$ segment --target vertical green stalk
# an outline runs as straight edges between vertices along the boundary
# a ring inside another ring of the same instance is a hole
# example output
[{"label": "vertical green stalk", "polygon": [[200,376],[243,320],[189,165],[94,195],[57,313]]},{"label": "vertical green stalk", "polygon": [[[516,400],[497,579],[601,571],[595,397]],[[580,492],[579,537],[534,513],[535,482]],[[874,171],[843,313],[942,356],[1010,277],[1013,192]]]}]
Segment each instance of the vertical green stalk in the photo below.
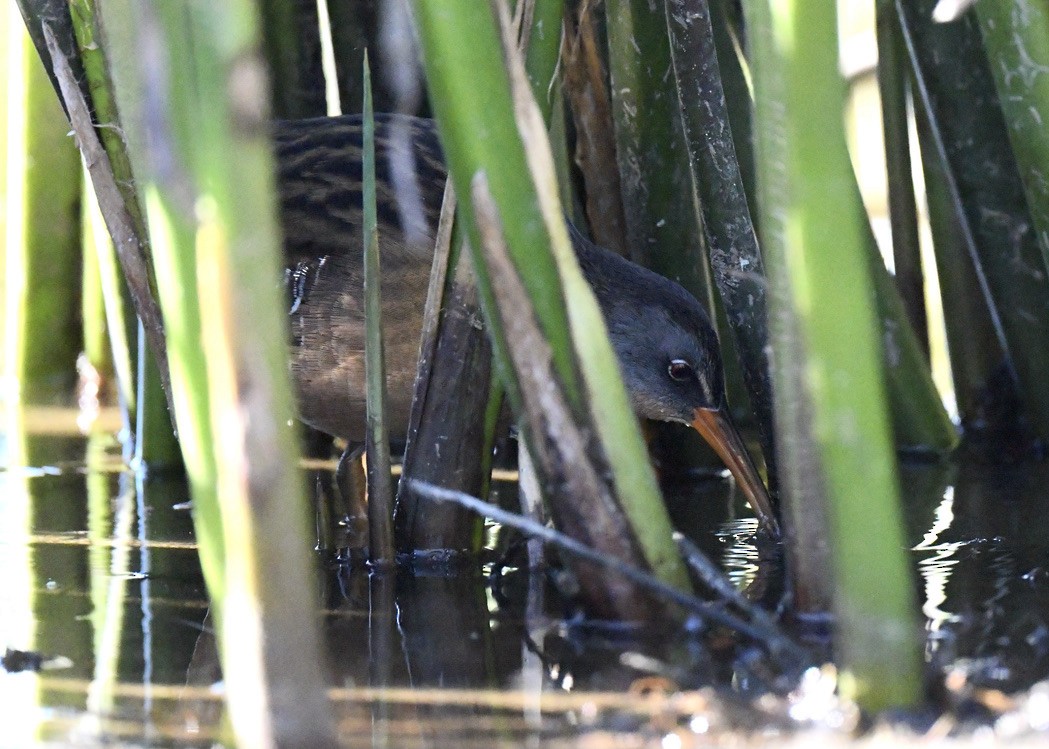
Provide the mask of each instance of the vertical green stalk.
[{"label": "vertical green stalk", "polygon": [[[82,242],[81,315],[83,347],[83,357],[97,376],[100,389],[96,396],[99,404],[106,399],[106,389],[112,386],[115,373],[107,332],[106,313],[103,299],[102,282],[95,236],[92,230],[90,214],[94,208],[91,203],[91,192],[90,188],[82,190],[81,197],[84,207],[81,230]],[[80,371],[80,388],[84,386],[84,372]]]},{"label": "vertical green stalk", "polygon": [[[486,412],[492,383],[492,351],[489,336],[476,323],[481,314],[476,275],[463,245],[464,225],[459,221],[452,230],[456,200],[454,191],[447,191],[437,231],[420,350],[420,359],[403,467],[403,477],[427,482],[481,496],[487,496],[491,470],[491,456],[495,425]],[[476,554],[483,545],[483,526],[479,515],[450,503],[435,503],[413,490],[411,482],[402,480],[398,486],[395,522],[396,543],[401,550],[441,549]],[[561,21],[532,16],[529,25],[529,11],[544,12],[529,0],[518,4],[518,13],[523,13],[520,45],[549,44],[549,34],[542,31],[554,23],[559,31]],[[539,61],[549,69],[537,75],[550,81],[559,48],[554,37],[553,58]],[[396,93],[403,103],[410,99],[410,86],[400,85]],[[503,403],[502,389],[491,392],[499,404]]]},{"label": "vertical green stalk", "polygon": [[127,289],[122,277],[112,242],[100,213],[95,195],[89,180],[85,178],[83,209],[85,225],[84,256],[85,269],[90,262],[95,265],[99,280],[111,361],[108,365],[115,375],[118,397],[131,432],[137,419],[134,370],[132,364],[134,357],[131,342],[136,331],[136,316],[128,298]]},{"label": "vertical green stalk", "polygon": [[525,65],[533,95],[545,121],[550,122],[560,84],[555,76],[560,56],[562,28],[565,0],[534,0],[528,42],[525,46]]},{"label": "vertical green stalk", "polygon": [[7,135],[4,276],[4,359],[5,393],[27,401],[65,399],[74,381],[75,361],[83,341],[79,323],[80,163],[68,126],[47,75],[21,23],[11,23],[5,52],[8,56],[6,131]]},{"label": "vertical green stalk", "polygon": [[954,393],[965,441],[994,449],[1022,443],[1018,429],[1016,382],[1008,375],[1007,358],[1002,349],[967,247],[957,204],[952,201],[950,188],[925,115],[919,111],[916,117],[929,219],[935,254],[937,274],[940,285]]},{"label": "vertical green stalk", "polygon": [[678,282],[701,301],[708,310],[713,310],[711,282],[702,234],[699,207],[689,171],[687,153],[673,81],[671,53],[665,5],[647,0],[607,0],[606,5],[609,68],[616,153],[621,179],[630,255],[632,259]]},{"label": "vertical green stalk", "polygon": [[1049,440],[1049,392],[1044,373],[1049,370],[1049,349],[1044,344],[1044,331],[1049,329],[1049,278],[1018,165],[992,73],[993,65],[985,52],[975,14],[967,14],[952,23],[938,24],[930,19],[935,0],[915,0],[896,4],[915,79],[915,102],[928,119],[931,139],[942,165],[952,203],[1003,350],[1007,352],[1013,376],[1033,427],[1043,441]]},{"label": "vertical green stalk", "polygon": [[386,420],[387,406],[386,376],[382,324],[380,260],[377,221],[375,167],[375,130],[369,61],[366,51],[363,64],[364,95],[363,100],[363,159],[362,170],[363,208],[362,245],[364,249],[365,373],[367,388],[366,408],[367,428],[366,440],[368,483],[369,556],[372,566],[391,566],[394,562],[393,529],[393,496],[388,428]]},{"label": "vertical green stalk", "polygon": [[921,693],[921,662],[899,505],[869,266],[865,257],[860,211],[851,177],[836,166],[847,158],[842,120],[844,90],[838,73],[836,19],[833,6],[819,0],[802,0],[787,6],[755,0],[747,5],[753,52],[760,166],[759,175],[766,257],[774,283],[786,284],[773,295],[773,315],[794,319],[806,360],[792,363],[799,351],[774,350],[776,368],[797,368],[795,380],[804,393],[781,392],[779,398],[806,398],[812,414],[808,423],[827,494],[826,514],[833,571],[837,657],[842,669],[842,690],[870,709],[915,703]]},{"label": "vertical green stalk", "polygon": [[[821,457],[813,432],[811,397],[804,384],[805,345],[791,300],[788,267],[776,257],[781,257],[785,231],[783,214],[766,210],[785,189],[786,181],[782,163],[784,83],[772,45],[771,15],[768,3],[758,0],[744,3],[752,86],[759,79],[762,96],[755,96],[753,117],[756,182],[756,218],[762,229],[761,238],[769,281],[770,307],[769,332],[774,393],[791,395],[774,398],[774,409],[779,487],[787,561],[794,608],[800,620],[825,618],[834,604],[827,513],[827,491]],[[790,352],[786,357],[777,352]]]},{"label": "vertical green stalk", "polygon": [[[220,607],[223,599],[224,560],[222,523],[215,492],[217,466],[209,448],[214,442],[211,431],[208,389],[203,384],[207,365],[200,343],[202,320],[196,298],[196,272],[194,252],[195,230],[192,187],[184,160],[176,152],[172,137],[181,129],[186,135],[198,129],[188,121],[194,116],[188,107],[182,116],[147,129],[147,109],[162,112],[177,105],[170,101],[169,62],[159,40],[161,32],[151,5],[130,0],[100,0],[99,10],[107,44],[104,50],[114,86],[114,97],[122,115],[123,131],[147,218],[158,287],[158,301],[163,311],[171,373],[172,397],[176,418],[180,422],[180,446],[194,496],[194,520],[203,571],[212,595]],[[168,38],[167,45],[187,51],[191,42],[184,36]],[[178,163],[180,168],[162,173],[161,164]],[[144,54],[144,33],[156,40]],[[183,63],[184,83],[193,67]],[[147,455],[146,448],[140,447],[140,455]]]},{"label": "vertical green stalk", "polygon": [[133,465],[136,469],[143,469],[147,472],[159,470],[178,469],[183,465],[179,441],[174,433],[168,408],[168,404],[161,382],[156,359],[149,350],[143,327],[139,322],[138,331],[136,395],[138,407],[135,425],[135,437]]},{"label": "vertical green stalk", "polygon": [[216,442],[210,419],[210,395],[206,386],[206,357],[200,342],[202,315],[197,303],[195,255],[192,251],[195,237],[194,225],[186,212],[177,209],[166,186],[155,183],[148,168],[137,168],[144,182],[146,215],[148,219],[158,283],[159,301],[164,317],[176,421],[180,424],[179,440],[183,458],[192,487],[194,524],[203,572],[211,595],[220,612],[224,604],[226,562],[222,528],[223,520],[218,503],[216,458],[212,449]]},{"label": "vertical green stalk", "polygon": [[130,153],[144,188],[170,351],[173,392],[186,464],[193,488],[195,522],[207,583],[217,610],[227,698],[238,743],[253,746],[280,744],[334,746],[333,730],[319,665],[319,649],[309,568],[309,533],[290,422],[292,409],[284,335],[286,315],[279,285],[280,263],[266,73],[258,54],[261,44],[257,7],[247,0],[217,4],[200,0],[182,3],[105,0],[107,39],[116,54],[139,63],[122,69],[137,81],[119,98],[126,128],[137,129],[142,151]]},{"label": "vertical green stalk", "polygon": [[[556,370],[574,407],[582,411],[582,385],[572,354],[566,306],[552,254],[536,249],[550,246],[543,223],[537,220],[539,206],[515,120],[501,48],[489,7],[482,10],[466,0],[455,0],[449,8],[439,9],[435,0],[416,0],[415,7],[433,107],[453,182],[459,195],[470,196],[473,174],[485,170],[494,196],[500,209],[512,258],[525,274],[523,280],[540,316],[540,323],[553,348]],[[470,200],[461,200],[459,207],[470,228],[471,250],[477,252],[480,245]],[[509,388],[512,401],[519,406],[522,397],[515,387]],[[487,286],[480,257],[475,256],[483,288]],[[486,309],[492,310],[488,291],[483,293]],[[458,32],[451,22],[453,18],[464,24]],[[462,70],[474,71],[471,76],[461,75]]]},{"label": "vertical green stalk", "polygon": [[551,148],[557,174],[557,183],[566,215],[579,226],[583,225],[583,212],[579,204],[573,187],[572,160],[569,154],[567,127],[567,115],[563,84],[559,78],[555,83],[554,102],[549,120]]},{"label": "vertical green stalk", "polygon": [[976,4],[975,10],[1008,129],[1009,137],[1021,176],[1045,265],[1049,271],[1049,133],[1046,126],[1049,121],[1049,8],[1044,3],[1028,0],[998,0]]},{"label": "vertical green stalk", "polygon": [[678,100],[678,116],[682,121],[692,179],[699,194],[710,257],[710,263],[740,360],[749,396],[755,409],[767,465],[774,474],[773,411],[768,348],[766,283],[764,267],[737,158],[714,39],[708,0],[667,0],[668,32]]},{"label": "vertical green stalk", "polygon": [[[611,0],[605,3],[609,84],[616,161],[620,179],[621,202],[625,218],[627,255],[636,262],[682,284],[716,320],[716,303],[699,200],[689,161],[676,90],[665,3],[646,0]],[[717,461],[699,435],[660,425],[656,429],[671,438],[663,459],[670,465],[697,466]],[[731,404],[737,405],[738,368],[727,367],[726,387]]]},{"label": "vertical green stalk", "polygon": [[888,184],[889,209],[896,281],[909,320],[927,358],[929,347],[918,226],[918,217],[911,170],[907,86],[908,71],[898,20],[892,0],[878,0],[876,7],[878,55],[877,75],[880,95]]},{"label": "vertical green stalk", "polygon": [[898,448],[920,452],[946,454],[957,446],[959,436],[945,409],[939,392],[932,378],[927,352],[910,322],[900,291],[886,268],[866,213],[863,209],[860,190],[850,163],[846,161],[840,164],[840,169],[853,181],[856,205],[862,210],[859,218],[874,288],[876,311],[881,337],[885,377],[892,418],[895,443]]}]

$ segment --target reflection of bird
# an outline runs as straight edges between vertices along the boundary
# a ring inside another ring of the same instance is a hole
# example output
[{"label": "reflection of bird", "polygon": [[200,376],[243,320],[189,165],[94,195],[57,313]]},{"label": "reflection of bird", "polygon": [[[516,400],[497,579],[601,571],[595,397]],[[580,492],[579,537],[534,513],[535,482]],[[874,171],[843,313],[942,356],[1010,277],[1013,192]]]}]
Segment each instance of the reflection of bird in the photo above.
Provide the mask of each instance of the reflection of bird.
[{"label": "reflection of bird", "polygon": [[[361,214],[361,130],[358,116],[281,123],[276,130],[279,190],[291,297],[292,365],[302,419],[317,430],[354,441],[364,440],[365,420],[363,281]],[[580,265],[600,304],[636,414],[644,418],[689,424],[696,428],[726,462],[764,525],[776,527],[769,497],[726,409],[719,343],[705,310],[681,286],[595,245],[575,231],[571,234]],[[429,120],[388,115],[376,117],[376,177],[383,292],[382,315],[386,346],[390,429],[394,435],[406,433],[432,255],[433,234],[441,204],[446,173],[435,127]],[[410,142],[411,152],[396,145]]]}]

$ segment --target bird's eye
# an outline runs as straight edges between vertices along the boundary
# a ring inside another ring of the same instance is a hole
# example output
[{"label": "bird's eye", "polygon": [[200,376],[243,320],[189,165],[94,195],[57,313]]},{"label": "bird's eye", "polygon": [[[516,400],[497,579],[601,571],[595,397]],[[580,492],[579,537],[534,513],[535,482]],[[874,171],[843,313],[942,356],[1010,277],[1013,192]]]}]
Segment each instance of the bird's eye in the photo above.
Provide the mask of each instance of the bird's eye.
[{"label": "bird's eye", "polygon": [[668,374],[673,380],[681,382],[693,379],[695,375],[693,368],[688,362],[680,359],[673,359],[668,366]]}]

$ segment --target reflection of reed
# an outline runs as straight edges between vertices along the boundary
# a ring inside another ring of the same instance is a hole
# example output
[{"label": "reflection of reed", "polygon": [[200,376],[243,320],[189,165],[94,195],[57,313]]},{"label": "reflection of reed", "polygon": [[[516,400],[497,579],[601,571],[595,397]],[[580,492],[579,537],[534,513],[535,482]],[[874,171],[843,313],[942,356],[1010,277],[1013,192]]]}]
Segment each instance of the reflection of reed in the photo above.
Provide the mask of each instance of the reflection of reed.
[{"label": "reflection of reed", "polygon": [[938,649],[941,640],[936,635],[944,625],[958,619],[957,615],[940,608],[947,598],[946,589],[952,570],[958,563],[955,553],[965,542],[939,543],[939,536],[953,524],[954,487],[950,486],[945,489],[943,500],[937,508],[933,523],[920,542],[913,547],[913,551],[932,551],[932,555],[918,561],[918,568],[924,582],[924,600],[922,611],[927,620],[925,626],[927,633],[925,652],[927,658],[931,657]]},{"label": "reflection of reed", "polygon": [[[4,499],[0,505],[0,581],[0,641],[7,647],[33,647],[37,627],[33,614],[33,603],[40,594],[33,571],[39,560],[32,547],[21,542],[21,537],[32,533],[32,504],[29,486],[29,476],[17,471],[0,472],[0,490]],[[15,745],[31,746],[36,736],[38,722],[31,717],[37,714],[39,692],[25,687],[24,683],[8,676],[0,680],[0,701],[8,715],[23,716],[21,720],[5,720],[5,740]],[[3,427],[0,443],[0,459],[8,466],[28,463],[26,437],[21,408],[0,409],[0,423]]]},{"label": "reflection of reed", "polygon": [[754,518],[742,518],[724,523],[716,533],[718,540],[725,545],[725,550],[721,557],[721,566],[737,589],[746,590],[756,580],[759,570],[759,551],[754,542],[758,521]]},{"label": "reflection of reed", "polygon": [[[94,604],[92,622],[94,630],[95,668],[87,699],[88,712],[96,717],[113,713],[115,699],[112,688],[119,678],[118,671],[128,598],[128,581],[132,573],[130,564],[134,523],[136,516],[136,492],[122,480],[111,519],[113,533],[105,534],[110,520],[103,515],[109,508],[109,482],[106,474],[94,474],[91,462],[93,442],[89,442],[89,506],[91,510],[91,530],[87,539],[91,544],[92,559],[103,559],[103,566],[91,568],[91,593]],[[148,589],[144,580],[141,603],[144,611],[149,604]],[[108,556],[95,554],[107,548],[111,550]],[[148,690],[151,685],[144,679],[143,688]],[[147,690],[146,705],[150,703]]]}]

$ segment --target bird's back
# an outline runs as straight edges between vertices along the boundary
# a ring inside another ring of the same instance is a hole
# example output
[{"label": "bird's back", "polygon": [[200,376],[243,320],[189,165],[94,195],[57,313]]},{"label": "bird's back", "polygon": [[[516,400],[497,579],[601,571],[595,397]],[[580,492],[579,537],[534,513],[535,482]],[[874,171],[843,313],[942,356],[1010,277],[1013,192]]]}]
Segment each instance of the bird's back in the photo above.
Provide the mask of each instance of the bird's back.
[{"label": "bird's back", "polygon": [[[364,322],[362,296],[361,123],[359,116],[282,123],[276,132],[281,217],[285,232],[285,253],[292,336],[292,364],[303,421],[323,431],[354,440],[364,438]],[[447,171],[433,121],[389,114],[376,117],[376,180],[382,272],[383,324],[387,357],[390,428],[393,433],[406,432],[434,240]],[[571,235],[578,260],[603,312],[638,413],[653,418],[672,419],[669,410],[643,405],[660,401],[651,395],[665,380],[666,364],[680,348],[720,391],[720,360],[716,335],[703,307],[681,286],[589,242],[575,229]]]},{"label": "bird's back", "polygon": [[[359,115],[278,123],[275,130],[280,215],[283,228],[291,335],[291,364],[302,420],[321,431],[352,440],[363,440],[364,426],[362,178],[362,127]],[[391,431],[406,431],[422,316],[433,250],[433,237],[440,210],[446,172],[433,121],[396,115],[376,115],[376,182],[382,276],[383,322],[387,359]]]}]

